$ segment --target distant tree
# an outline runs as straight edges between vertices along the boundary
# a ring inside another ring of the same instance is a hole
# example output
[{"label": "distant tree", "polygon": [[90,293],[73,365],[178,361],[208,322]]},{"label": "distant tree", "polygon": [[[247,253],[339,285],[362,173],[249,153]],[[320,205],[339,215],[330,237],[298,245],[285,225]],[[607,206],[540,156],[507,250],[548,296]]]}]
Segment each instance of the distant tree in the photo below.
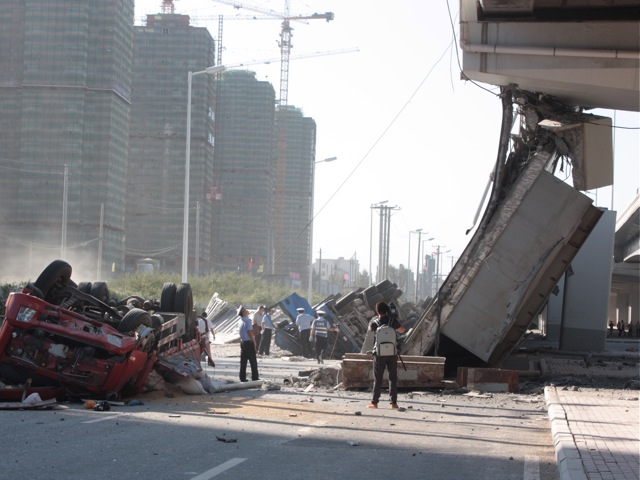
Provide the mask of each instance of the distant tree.
[{"label": "distant tree", "polygon": [[357,277],[355,282],[355,286],[359,288],[365,288],[369,286],[369,272],[365,269],[361,271]]}]

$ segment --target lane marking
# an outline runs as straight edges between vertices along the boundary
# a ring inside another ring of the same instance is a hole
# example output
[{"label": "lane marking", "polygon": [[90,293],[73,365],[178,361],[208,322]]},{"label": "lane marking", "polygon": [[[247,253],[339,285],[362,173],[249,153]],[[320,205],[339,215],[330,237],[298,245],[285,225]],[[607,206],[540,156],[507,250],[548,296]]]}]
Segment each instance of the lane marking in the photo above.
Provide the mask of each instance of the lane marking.
[{"label": "lane marking", "polygon": [[525,455],[524,467],[523,480],[540,480],[539,461],[539,457],[531,455]]},{"label": "lane marking", "polygon": [[106,416],[99,418],[90,420],[81,422],[81,423],[85,424],[89,424],[96,423],[104,421],[111,420],[115,419],[121,416],[121,414],[118,414],[114,415]]},{"label": "lane marking", "polygon": [[245,458],[234,458],[205,472],[195,477],[191,478],[191,480],[208,480],[224,472],[229,469],[234,467],[248,459]]}]

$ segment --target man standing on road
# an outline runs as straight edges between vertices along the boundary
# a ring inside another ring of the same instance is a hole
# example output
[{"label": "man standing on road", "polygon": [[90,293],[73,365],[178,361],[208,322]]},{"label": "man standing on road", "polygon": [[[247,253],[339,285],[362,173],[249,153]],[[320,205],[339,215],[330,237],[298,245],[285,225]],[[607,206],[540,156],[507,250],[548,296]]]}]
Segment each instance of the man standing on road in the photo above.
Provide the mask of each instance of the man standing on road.
[{"label": "man standing on road", "polygon": [[318,317],[313,322],[311,327],[310,338],[315,339],[315,350],[318,364],[323,364],[324,351],[327,345],[328,331],[336,331],[337,327],[330,327],[330,324],[326,318],[324,318],[325,312],[322,310],[318,310],[317,313]]},{"label": "man standing on road", "polygon": [[205,311],[198,317],[198,323],[197,328],[201,335],[201,339],[203,343],[204,347],[203,347],[207,360],[208,366],[215,367],[215,363],[213,360],[211,352],[211,345],[215,339],[215,333],[212,322],[208,319]]},{"label": "man standing on road", "polygon": [[265,305],[260,305],[257,311],[253,313],[252,322],[252,326],[254,331],[255,343],[258,348],[261,342],[262,334],[262,321],[265,311]]},{"label": "man standing on road", "polygon": [[274,325],[271,316],[273,312],[273,309],[266,309],[264,315],[262,319],[262,332],[261,341],[259,345],[259,354],[264,355],[270,355],[270,346]]},{"label": "man standing on road", "polygon": [[241,382],[248,382],[246,374],[247,360],[250,364],[251,368],[251,379],[254,381],[259,379],[258,368],[256,354],[256,346],[253,332],[252,323],[248,316],[250,312],[241,305],[238,310],[238,315],[240,318],[238,321],[238,327],[241,343],[241,352],[239,377]]},{"label": "man standing on road", "polygon": [[[397,362],[398,354],[385,356],[379,355],[374,348],[373,359],[374,380],[372,401],[367,408],[378,408],[378,404],[381,394],[381,390],[384,372],[386,368],[388,371],[391,408],[398,409],[397,398]],[[387,325],[392,328],[398,333],[404,333],[405,329],[396,317],[390,315],[389,305],[381,301],[376,304],[376,310],[378,317],[371,320],[369,326],[369,330],[375,333],[380,327]]]},{"label": "man standing on road", "polygon": [[298,329],[299,334],[299,338],[302,348],[304,357],[309,358],[311,357],[310,339],[310,331],[312,322],[315,320],[312,316],[306,313],[304,307],[300,307],[296,309],[298,313],[295,323]]}]

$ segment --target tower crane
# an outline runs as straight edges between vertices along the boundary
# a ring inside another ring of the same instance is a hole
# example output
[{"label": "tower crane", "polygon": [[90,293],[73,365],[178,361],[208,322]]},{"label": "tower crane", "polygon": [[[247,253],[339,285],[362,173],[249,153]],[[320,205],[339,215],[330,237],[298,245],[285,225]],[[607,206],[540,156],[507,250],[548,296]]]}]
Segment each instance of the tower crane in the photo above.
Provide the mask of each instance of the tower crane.
[{"label": "tower crane", "polygon": [[303,21],[315,19],[323,19],[328,22],[334,19],[334,12],[316,13],[308,15],[297,15],[291,16],[289,12],[289,1],[285,0],[285,4],[284,15],[269,9],[265,9],[254,5],[240,3],[232,0],[214,0],[215,2],[231,6],[237,9],[243,9],[259,13],[268,17],[277,18],[282,20],[279,45],[281,56],[281,65],[280,80],[279,105],[284,108],[288,103],[288,91],[289,61],[292,45],[291,41],[293,28],[291,26],[291,21]]},{"label": "tower crane", "polygon": [[174,0],[162,0],[161,7],[161,12],[164,14],[174,14],[175,12]]}]

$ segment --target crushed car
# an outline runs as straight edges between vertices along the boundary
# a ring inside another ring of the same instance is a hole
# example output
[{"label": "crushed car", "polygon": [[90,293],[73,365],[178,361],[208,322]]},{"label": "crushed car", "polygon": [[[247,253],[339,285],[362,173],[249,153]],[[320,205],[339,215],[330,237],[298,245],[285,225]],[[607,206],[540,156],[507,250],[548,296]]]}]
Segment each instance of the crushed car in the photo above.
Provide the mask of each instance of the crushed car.
[{"label": "crushed car", "polygon": [[103,282],[75,284],[71,279],[72,267],[64,260],[56,260],[45,268],[35,282],[27,284],[21,292],[10,293],[7,299],[4,319],[0,327],[0,376],[5,383],[22,384],[30,383],[30,387],[55,391],[57,397],[62,390],[66,398],[103,398],[113,400],[142,392],[147,378],[153,368],[162,375],[172,374],[185,375],[194,363],[199,365],[202,352],[210,354],[209,345],[197,331],[191,287],[186,283],[164,285],[159,300],[147,300],[137,296],[130,296],[118,302],[110,299],[107,285]]}]

